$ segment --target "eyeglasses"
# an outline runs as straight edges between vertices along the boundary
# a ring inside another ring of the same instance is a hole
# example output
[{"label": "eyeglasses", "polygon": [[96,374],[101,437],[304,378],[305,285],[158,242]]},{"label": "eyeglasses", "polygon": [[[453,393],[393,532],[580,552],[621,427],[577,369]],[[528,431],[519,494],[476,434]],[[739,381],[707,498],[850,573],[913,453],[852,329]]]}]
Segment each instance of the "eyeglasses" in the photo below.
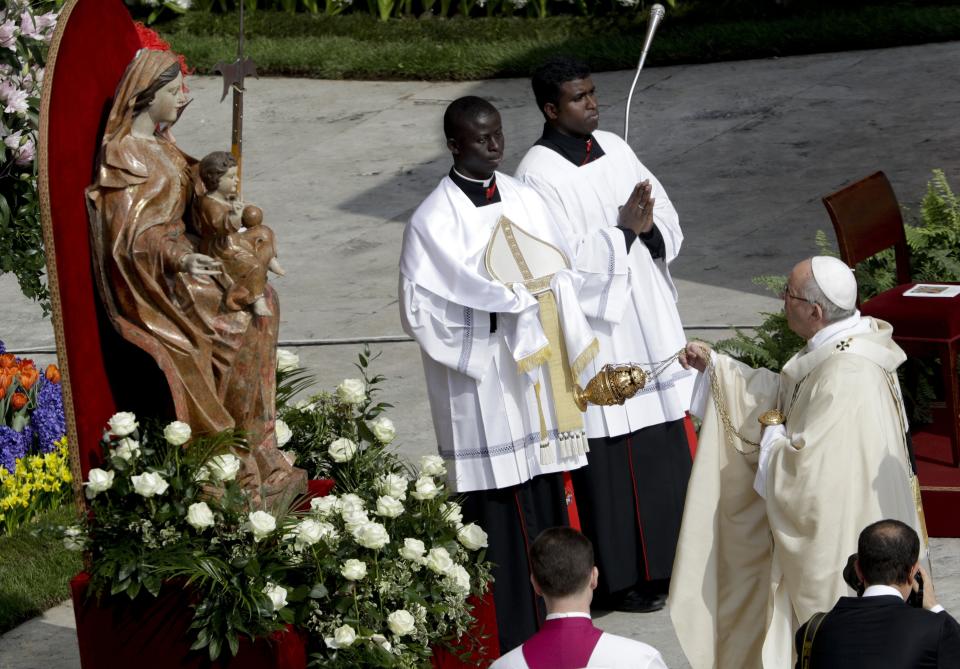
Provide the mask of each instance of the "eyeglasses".
[{"label": "eyeglasses", "polygon": [[816,304],[816,302],[794,294],[790,293],[788,288],[784,288],[780,294],[781,299],[785,299],[788,297],[811,304]]}]

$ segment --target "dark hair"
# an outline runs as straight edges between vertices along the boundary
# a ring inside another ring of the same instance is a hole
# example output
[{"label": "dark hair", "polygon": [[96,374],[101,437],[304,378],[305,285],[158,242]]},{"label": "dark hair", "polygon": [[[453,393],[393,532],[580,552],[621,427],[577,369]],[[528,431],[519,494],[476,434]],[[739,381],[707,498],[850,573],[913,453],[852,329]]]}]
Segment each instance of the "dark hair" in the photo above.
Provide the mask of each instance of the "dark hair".
[{"label": "dark hair", "polygon": [[485,99],[475,96],[463,96],[450,103],[444,112],[443,123],[444,134],[447,139],[457,139],[457,135],[463,126],[464,122],[473,120],[482,115],[498,112],[495,106]]},{"label": "dark hair", "polygon": [[555,105],[559,104],[560,87],[567,82],[589,77],[591,72],[588,66],[583,62],[568,56],[557,56],[546,61],[534,71],[531,82],[537,105],[540,111],[545,115],[544,108],[547,103],[551,103]]},{"label": "dark hair", "polygon": [[551,597],[563,597],[571,595],[583,589],[589,582],[594,564],[594,556],[593,547],[589,539],[577,530],[567,527],[553,527],[542,531],[530,547],[529,555],[532,574],[544,595]]},{"label": "dark hair", "polygon": [[861,532],[858,542],[858,560],[864,581],[868,584],[889,585],[909,583],[910,571],[919,559],[920,541],[916,532],[906,524],[897,520],[887,519],[871,524]]},{"label": "dark hair", "polygon": [[207,192],[216,190],[219,184],[219,180],[231,168],[237,165],[237,161],[231,153],[223,151],[215,151],[207,155],[200,161],[199,168],[199,175]]},{"label": "dark hair", "polygon": [[174,63],[167,68],[145,89],[137,94],[134,105],[133,114],[135,116],[148,108],[153,101],[156,94],[161,88],[175,79],[177,75],[181,72],[179,63]]}]

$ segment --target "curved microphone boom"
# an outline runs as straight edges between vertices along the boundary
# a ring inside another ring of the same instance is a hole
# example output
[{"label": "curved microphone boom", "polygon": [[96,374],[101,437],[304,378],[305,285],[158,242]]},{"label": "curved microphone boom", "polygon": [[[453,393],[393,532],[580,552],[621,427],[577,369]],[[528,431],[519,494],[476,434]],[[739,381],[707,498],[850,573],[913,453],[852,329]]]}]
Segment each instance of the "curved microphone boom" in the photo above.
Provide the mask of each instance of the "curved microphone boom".
[{"label": "curved microphone boom", "polygon": [[636,72],[627,99],[624,124],[624,142],[628,141],[629,127],[629,122],[633,93],[643,67],[656,30],[665,13],[664,7],[660,4],[655,4],[651,7],[645,39]]}]

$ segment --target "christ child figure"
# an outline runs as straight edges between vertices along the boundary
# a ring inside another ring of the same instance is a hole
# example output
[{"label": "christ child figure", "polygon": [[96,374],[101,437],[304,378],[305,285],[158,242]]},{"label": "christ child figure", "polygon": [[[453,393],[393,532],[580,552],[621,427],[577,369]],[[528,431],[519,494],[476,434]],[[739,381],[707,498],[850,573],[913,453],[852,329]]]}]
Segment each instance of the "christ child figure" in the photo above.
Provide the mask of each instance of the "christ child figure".
[{"label": "christ child figure", "polygon": [[262,223],[262,210],[254,205],[243,203],[238,197],[238,168],[235,158],[228,152],[218,151],[208,154],[199,163],[199,176],[206,190],[203,196],[195,199],[193,214],[193,226],[200,239],[199,251],[221,261],[226,287],[224,303],[227,310],[236,311],[248,308],[259,317],[273,315],[264,296],[267,269],[279,275],[285,274],[276,257],[275,239],[272,229]]}]

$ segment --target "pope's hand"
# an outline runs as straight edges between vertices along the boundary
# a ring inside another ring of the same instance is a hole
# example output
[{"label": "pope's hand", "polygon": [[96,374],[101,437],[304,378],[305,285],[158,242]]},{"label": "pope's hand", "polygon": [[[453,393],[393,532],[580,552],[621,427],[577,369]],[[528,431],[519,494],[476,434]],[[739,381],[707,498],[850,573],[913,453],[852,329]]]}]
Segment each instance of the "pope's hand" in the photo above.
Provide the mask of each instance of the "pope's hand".
[{"label": "pope's hand", "polygon": [[705,371],[710,360],[710,349],[704,344],[700,342],[689,342],[682,353],[679,355],[678,360],[684,369],[695,368],[701,373]]},{"label": "pope's hand", "polygon": [[180,261],[182,271],[188,272],[191,276],[198,277],[213,275],[217,275],[221,273],[221,262],[206,255],[198,253],[191,253],[182,257]]}]

